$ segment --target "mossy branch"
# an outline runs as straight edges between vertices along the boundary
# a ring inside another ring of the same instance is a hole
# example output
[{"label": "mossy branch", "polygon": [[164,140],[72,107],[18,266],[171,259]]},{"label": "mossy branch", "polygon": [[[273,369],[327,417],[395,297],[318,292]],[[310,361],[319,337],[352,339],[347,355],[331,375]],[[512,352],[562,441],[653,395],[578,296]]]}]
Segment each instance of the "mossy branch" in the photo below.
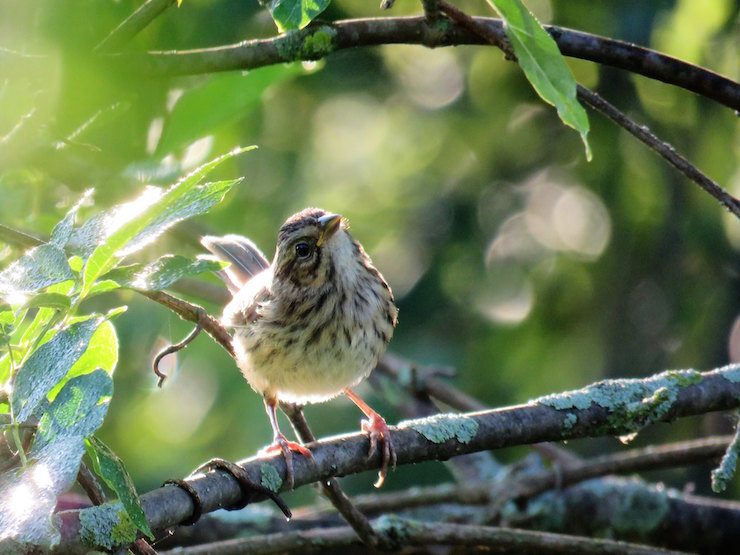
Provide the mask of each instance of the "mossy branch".
[{"label": "mossy branch", "polygon": [[[399,464],[409,464],[432,460],[445,460],[467,453],[538,442],[632,433],[651,423],[670,421],[681,417],[734,408],[740,406],[740,366],[729,366],[709,372],[683,371],[667,372],[644,379],[606,380],[580,390],[546,396],[523,405],[464,414],[447,414],[402,422],[392,430],[392,438],[397,450]],[[314,456],[314,463],[301,457],[295,460],[295,485],[298,486],[378,468],[380,464],[380,455],[367,459],[368,437],[358,433],[328,439],[308,444]],[[66,552],[80,551],[98,546],[94,539],[99,532],[110,541],[110,531],[120,527],[120,512],[108,505],[59,514],[63,540],[59,547]],[[155,530],[167,529],[188,518],[193,509],[189,496],[179,488],[166,487],[141,495],[141,502],[150,527]],[[242,493],[230,477],[219,471],[194,477],[191,483],[201,497],[204,513],[235,504]],[[252,457],[241,462],[252,479],[261,483],[267,471],[270,476],[285,476],[285,463],[281,456]],[[285,485],[273,482],[279,490]]]},{"label": "mossy branch", "polygon": [[[247,40],[234,44],[202,49],[144,53],[108,54],[102,57],[106,64],[117,61],[124,70],[152,75],[180,74],[187,75],[237,70],[247,70],[280,63],[320,59],[340,50],[389,44],[417,44],[431,48],[461,45],[486,45],[486,40],[471,30],[453,24],[445,18],[430,19],[423,16],[410,17],[390,17],[346,20],[311,25],[303,29],[264,39]],[[545,26],[564,56],[578,58],[621,69],[683,88],[713,100],[735,110],[740,110],[740,84],[711,71],[650,49],[625,42],[557,26]],[[503,43],[507,39],[500,19],[474,16],[474,21],[486,28]]]}]

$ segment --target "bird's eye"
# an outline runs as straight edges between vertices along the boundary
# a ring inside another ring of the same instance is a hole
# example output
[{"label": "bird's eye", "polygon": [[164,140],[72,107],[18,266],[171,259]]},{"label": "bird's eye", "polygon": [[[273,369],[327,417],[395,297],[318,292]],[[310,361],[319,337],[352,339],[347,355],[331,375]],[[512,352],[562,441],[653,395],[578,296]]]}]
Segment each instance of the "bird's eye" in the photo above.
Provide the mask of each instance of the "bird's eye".
[{"label": "bird's eye", "polygon": [[306,243],[302,242],[295,245],[295,251],[298,258],[306,258],[311,255],[312,250],[310,246]]}]

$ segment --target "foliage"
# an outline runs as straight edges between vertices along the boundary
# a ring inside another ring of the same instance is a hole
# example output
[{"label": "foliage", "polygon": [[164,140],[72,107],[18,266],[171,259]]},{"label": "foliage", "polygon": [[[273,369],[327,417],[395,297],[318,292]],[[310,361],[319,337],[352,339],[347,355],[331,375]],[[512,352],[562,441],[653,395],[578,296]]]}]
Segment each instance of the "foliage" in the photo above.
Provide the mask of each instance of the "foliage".
[{"label": "foliage", "polygon": [[588,117],[585,110],[576,99],[576,83],[555,42],[534,17],[519,0],[488,0],[490,5],[497,11],[504,21],[506,31],[519,63],[527,78],[543,100],[555,106],[562,121],[575,129],[580,133],[586,149],[587,159],[591,160],[591,153],[587,138],[589,128]]},{"label": "foliage", "polygon": [[[4,538],[23,551],[56,544],[60,536],[50,519],[60,493],[66,492],[75,480],[86,445],[96,471],[119,497],[131,521],[145,534],[153,538],[138,502],[134,485],[118,456],[93,435],[103,422],[113,390],[112,375],[118,360],[118,338],[111,321],[127,307],[116,307],[103,314],[81,311],[81,304],[95,294],[123,287],[147,290],[163,288],[186,275],[221,269],[219,264],[204,260],[191,261],[183,257],[165,257],[141,270],[135,264],[115,272],[120,263],[177,222],[205,212],[224,197],[237,180],[200,183],[219,164],[248,149],[238,149],[203,165],[166,190],[150,189],[133,202],[115,208],[75,229],[74,222],[79,203],[53,228],[50,241],[32,249],[0,273],[3,305],[0,317],[3,326],[2,389],[8,401],[0,405],[3,436],[12,438],[9,449],[17,455],[17,461],[0,475],[0,527]],[[75,248],[88,254],[82,257],[65,253],[75,233],[88,227],[80,234],[86,241],[75,243]]]}]

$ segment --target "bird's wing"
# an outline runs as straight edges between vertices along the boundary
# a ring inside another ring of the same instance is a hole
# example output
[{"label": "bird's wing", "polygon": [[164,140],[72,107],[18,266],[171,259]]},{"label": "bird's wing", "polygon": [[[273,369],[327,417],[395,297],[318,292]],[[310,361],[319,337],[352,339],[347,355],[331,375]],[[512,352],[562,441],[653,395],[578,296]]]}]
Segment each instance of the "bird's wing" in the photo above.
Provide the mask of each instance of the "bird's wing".
[{"label": "bird's wing", "polygon": [[269,262],[255,244],[247,238],[233,234],[220,237],[212,236],[206,236],[201,239],[201,243],[220,260],[231,264],[218,274],[225,282],[233,296],[253,277],[269,267]]}]

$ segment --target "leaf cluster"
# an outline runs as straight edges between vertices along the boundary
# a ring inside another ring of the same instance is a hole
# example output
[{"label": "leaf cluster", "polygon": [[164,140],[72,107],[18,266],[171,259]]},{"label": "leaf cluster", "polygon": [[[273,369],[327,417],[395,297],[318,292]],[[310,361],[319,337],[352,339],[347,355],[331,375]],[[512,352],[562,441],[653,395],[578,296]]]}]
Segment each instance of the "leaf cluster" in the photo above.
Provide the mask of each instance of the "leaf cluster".
[{"label": "leaf cluster", "polygon": [[96,473],[118,497],[131,523],[146,535],[153,537],[138,501],[134,485],[119,457],[94,434],[103,423],[113,391],[112,375],[119,358],[118,340],[113,321],[127,306],[115,306],[105,313],[85,312],[83,303],[94,296],[125,287],[144,292],[164,289],[180,278],[221,269],[221,263],[205,259],[193,260],[180,256],[166,255],[150,264],[124,264],[126,257],[140,250],[177,222],[204,213],[220,201],[240,179],[202,183],[204,178],[218,165],[247,150],[242,147],[203,165],[167,189],[149,188],[134,201],[98,214],[78,226],[74,225],[79,207],[91,197],[90,190],[53,229],[49,241],[29,250],[0,273],[0,353],[0,392],[0,423],[2,450],[0,482],[0,526],[7,544],[23,550],[52,546],[60,539],[51,517],[60,496],[73,485],[86,452]]}]

